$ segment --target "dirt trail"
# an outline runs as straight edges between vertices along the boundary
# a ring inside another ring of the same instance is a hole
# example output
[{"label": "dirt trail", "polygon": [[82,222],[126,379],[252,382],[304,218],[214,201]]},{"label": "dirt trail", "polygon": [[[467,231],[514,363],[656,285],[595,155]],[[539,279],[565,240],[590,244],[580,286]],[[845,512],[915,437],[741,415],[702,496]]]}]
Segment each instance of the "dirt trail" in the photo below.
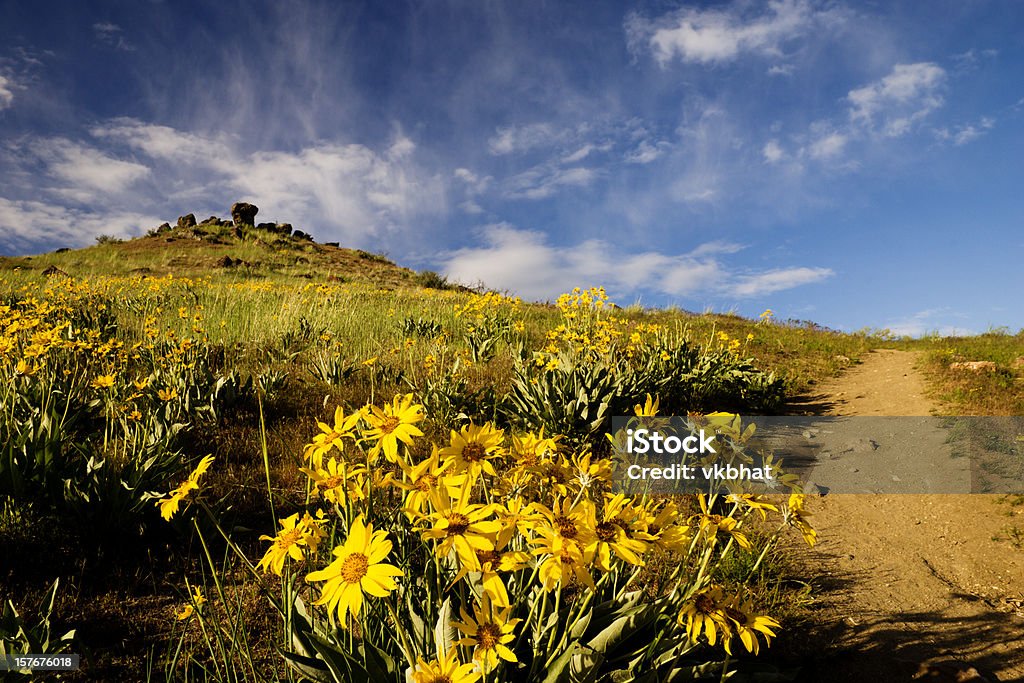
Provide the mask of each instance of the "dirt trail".
[{"label": "dirt trail", "polygon": [[[988,679],[946,677],[924,678],[939,681],[1024,681],[1024,551],[992,538],[1014,521],[1006,516],[1010,506],[998,503],[999,495],[872,495],[832,494],[815,498],[810,507],[821,542],[807,553],[807,576],[821,577],[809,637],[817,651],[802,680],[827,680],[833,683],[869,681],[873,683],[910,680],[922,664],[951,663],[961,672],[973,666]],[[862,363],[830,383],[821,385],[802,407],[811,412],[828,415],[929,415],[937,407],[926,398],[924,381],[915,366],[920,357],[910,352],[883,350],[868,355]]]}]

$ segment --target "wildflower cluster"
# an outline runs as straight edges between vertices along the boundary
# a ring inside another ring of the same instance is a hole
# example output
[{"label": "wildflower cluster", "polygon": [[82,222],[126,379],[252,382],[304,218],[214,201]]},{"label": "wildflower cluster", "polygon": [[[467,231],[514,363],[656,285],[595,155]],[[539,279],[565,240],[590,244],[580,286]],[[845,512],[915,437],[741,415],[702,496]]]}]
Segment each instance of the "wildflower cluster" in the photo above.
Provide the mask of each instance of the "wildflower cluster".
[{"label": "wildflower cluster", "polygon": [[[689,501],[613,492],[614,462],[583,448],[570,448],[561,436],[538,431],[511,434],[490,422],[466,424],[450,431],[446,444],[426,444],[420,426],[427,416],[410,394],[350,412],[338,407],[331,422],[323,422],[304,451],[302,471],[308,479],[315,507],[280,520],[280,528],[256,567],[270,573],[289,577],[297,567],[313,590],[314,618],[291,625],[300,641],[321,629],[339,628],[352,634],[392,633],[372,645],[404,660],[411,680],[435,680],[439,674],[460,681],[521,671],[530,680],[543,675],[562,654],[587,645],[595,613],[638,599],[641,579],[656,577],[663,590],[651,600],[651,608],[673,618],[654,621],[667,648],[695,656],[702,644],[722,647],[727,654],[737,646],[755,654],[776,634],[780,622],[756,610],[749,594],[741,590],[728,595],[711,579],[715,565],[734,549],[760,551],[743,531],[750,515],[782,514],[780,529],[796,527],[811,544],[815,537],[798,498],[783,506],[752,495],[697,497]],[[727,436],[740,428],[738,417],[716,416]],[[636,414],[657,414],[658,399],[649,395]],[[325,538],[337,538],[327,561],[321,559]]]}]

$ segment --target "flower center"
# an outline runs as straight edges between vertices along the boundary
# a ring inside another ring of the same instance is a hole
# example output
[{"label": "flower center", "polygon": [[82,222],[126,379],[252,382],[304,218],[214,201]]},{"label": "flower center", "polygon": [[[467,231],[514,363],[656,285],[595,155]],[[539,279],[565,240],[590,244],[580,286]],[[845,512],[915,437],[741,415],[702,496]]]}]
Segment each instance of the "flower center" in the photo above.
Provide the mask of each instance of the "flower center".
[{"label": "flower center", "polygon": [[570,518],[563,516],[559,516],[554,519],[554,525],[562,537],[566,539],[575,539],[578,534],[578,530],[574,522]]},{"label": "flower center", "polygon": [[424,492],[428,492],[432,490],[436,484],[437,480],[437,477],[431,474],[425,474],[416,481],[415,485],[418,490]]},{"label": "flower center", "polygon": [[595,530],[598,539],[603,542],[610,542],[615,538],[617,526],[610,522],[605,521],[598,524]]},{"label": "flower center", "polygon": [[321,488],[326,490],[330,490],[334,489],[338,487],[344,482],[344,478],[340,475],[334,475],[323,480],[320,484]]},{"label": "flower center", "polygon": [[463,459],[469,462],[477,462],[483,459],[486,454],[486,450],[483,445],[476,443],[469,443],[463,448],[462,455]]},{"label": "flower center", "polygon": [[694,605],[697,610],[698,611],[705,614],[709,614],[717,609],[716,601],[708,595],[703,594],[696,597],[694,601]]},{"label": "flower center", "polygon": [[275,544],[281,549],[287,549],[298,542],[301,536],[302,530],[298,528],[293,528],[281,534]]},{"label": "flower center", "polygon": [[356,583],[366,576],[369,564],[367,556],[361,553],[353,553],[347,557],[341,565],[340,574],[341,578],[347,583]]},{"label": "flower center", "polygon": [[743,612],[732,607],[726,606],[724,610],[727,616],[741,626],[745,625],[747,620],[747,615]]},{"label": "flower center", "polygon": [[383,436],[391,433],[399,426],[401,422],[399,418],[390,415],[389,417],[385,418],[381,424],[380,429]]},{"label": "flower center", "polygon": [[502,553],[497,550],[476,550],[476,554],[481,565],[488,563],[492,563],[492,567],[499,565],[501,561]]},{"label": "flower center", "polygon": [[448,523],[446,531],[448,536],[463,535],[467,532],[470,526],[470,520],[464,514],[457,512],[452,512],[447,516]]},{"label": "flower center", "polygon": [[478,626],[477,640],[480,647],[486,650],[493,649],[500,643],[501,632],[500,628],[494,623],[483,623]]}]

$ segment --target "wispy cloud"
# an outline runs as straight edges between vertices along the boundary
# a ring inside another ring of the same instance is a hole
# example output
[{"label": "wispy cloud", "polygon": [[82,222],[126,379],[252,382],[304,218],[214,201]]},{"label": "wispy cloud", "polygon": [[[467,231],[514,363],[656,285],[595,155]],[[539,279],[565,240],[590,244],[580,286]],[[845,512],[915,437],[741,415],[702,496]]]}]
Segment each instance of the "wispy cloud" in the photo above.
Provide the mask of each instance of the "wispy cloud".
[{"label": "wispy cloud", "polygon": [[[139,208],[156,213],[214,210],[235,199],[245,199],[261,206],[261,216],[287,220],[325,240],[343,240],[354,246],[373,246],[376,240],[407,228],[416,218],[445,211],[447,187],[440,175],[425,171],[415,162],[416,145],[407,137],[398,133],[384,149],[376,151],[364,145],[320,142],[289,153],[275,150],[242,151],[229,135],[206,136],[124,118],[95,125],[90,134],[104,149],[62,138],[30,138],[21,144],[56,183],[50,188],[36,188],[34,194],[49,193],[57,203],[70,201],[80,206],[73,215],[80,217],[89,209],[100,215],[139,215]],[[73,210],[55,205],[50,213],[34,205],[20,215],[26,222],[26,235],[42,237],[56,212]],[[74,220],[60,234],[71,236],[77,228],[89,234],[91,223]]]},{"label": "wispy cloud", "polygon": [[27,200],[10,200],[0,196],[0,253],[22,253],[36,249],[40,244],[78,247],[87,245],[99,235],[107,235],[124,238],[139,236],[161,221],[155,215],[128,211],[102,212],[69,208],[51,203]]},{"label": "wispy cloud", "polygon": [[96,193],[114,194],[125,191],[130,186],[150,173],[150,167],[138,163],[112,158],[94,147],[64,138],[46,138],[34,141],[29,150],[42,161],[51,176],[61,184],[55,190],[75,200],[84,202],[95,198]]},{"label": "wispy cloud", "polygon": [[961,146],[973,141],[980,137],[990,130],[995,126],[995,119],[991,117],[983,117],[974,123],[950,127],[943,127],[935,129],[935,134],[938,139],[951,142],[954,146]]},{"label": "wispy cloud", "polygon": [[742,276],[731,286],[730,291],[737,296],[744,297],[751,297],[773,293],[799,286],[818,282],[833,276],[834,272],[830,269],[817,267],[796,267],[792,268],[777,269],[762,273]]},{"label": "wispy cloud", "polygon": [[650,51],[657,62],[663,67],[677,58],[683,62],[706,64],[732,61],[745,54],[780,56],[787,42],[803,35],[818,24],[832,24],[837,17],[832,13],[815,8],[811,3],[801,0],[777,0],[768,3],[767,10],[759,13],[749,12],[747,3],[736,3],[723,9],[710,9],[702,10],[687,8],[650,20],[634,15],[627,20],[626,29],[631,45],[636,49],[641,46]]},{"label": "wispy cloud", "polygon": [[565,187],[586,187],[592,184],[598,176],[598,172],[593,169],[581,166],[565,167],[549,164],[543,164],[508,178],[505,182],[507,197],[538,200],[550,197],[559,189]]},{"label": "wispy cloud", "polygon": [[808,148],[808,152],[811,158],[819,160],[824,160],[836,158],[842,153],[848,141],[848,137],[844,134],[836,132],[832,132],[822,136],[813,141]]},{"label": "wispy cloud", "polygon": [[551,299],[575,286],[603,285],[618,296],[633,297],[645,292],[676,297],[708,293],[740,297],[753,297],[823,280],[834,273],[826,268],[790,268],[737,276],[732,274],[734,270],[722,262],[722,257],[739,252],[743,246],[727,242],[708,242],[685,254],[666,254],[650,251],[631,253],[614,247],[604,240],[593,239],[566,246],[552,246],[544,233],[518,229],[506,223],[487,225],[481,230],[483,246],[462,248],[450,253],[443,261],[443,270],[453,280],[469,284],[484,283],[490,287],[514,292],[528,299],[539,300]]},{"label": "wispy cloud", "polygon": [[891,137],[900,136],[910,131],[913,125],[941,106],[944,101],[942,89],[946,81],[946,70],[929,61],[910,64],[897,64],[889,74],[870,84],[850,91],[847,96],[850,105],[849,116],[852,122]]},{"label": "wispy cloud", "polygon": [[113,22],[106,21],[94,23],[92,26],[94,34],[99,41],[115,49],[129,52],[133,51],[137,48],[125,38],[121,27]]},{"label": "wispy cloud", "polygon": [[12,105],[14,98],[14,83],[9,77],[1,73],[0,74],[0,111],[8,108]]},{"label": "wispy cloud", "polygon": [[493,136],[487,142],[490,152],[495,155],[502,155],[522,153],[543,146],[549,146],[553,143],[565,137],[565,132],[558,130],[549,123],[532,123],[534,124],[505,126],[498,128]]},{"label": "wispy cloud", "polygon": [[891,333],[898,336],[918,337],[930,334],[937,334],[943,336],[964,336],[977,333],[964,327],[951,324],[948,320],[966,317],[947,307],[925,309],[904,317],[893,320],[885,328]]}]

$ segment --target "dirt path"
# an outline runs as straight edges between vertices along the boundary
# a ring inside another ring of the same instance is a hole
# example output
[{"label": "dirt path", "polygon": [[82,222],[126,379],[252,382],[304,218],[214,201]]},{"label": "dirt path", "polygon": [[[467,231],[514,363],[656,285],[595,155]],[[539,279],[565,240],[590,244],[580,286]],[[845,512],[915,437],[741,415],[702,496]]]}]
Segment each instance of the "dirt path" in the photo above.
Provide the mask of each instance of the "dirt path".
[{"label": "dirt path", "polygon": [[[832,683],[869,681],[873,683],[911,680],[922,665],[934,667],[923,680],[946,681],[1024,681],[1024,551],[992,538],[1014,521],[1006,516],[1011,509],[996,496],[974,495],[830,494],[812,501],[813,521],[819,530],[819,544],[807,553],[807,575],[821,577],[809,635],[817,653],[801,680],[827,680]],[[840,378],[822,386],[803,406],[811,412],[829,415],[929,415],[936,407],[926,398],[924,382],[915,365],[919,357],[909,352],[885,350],[874,352]],[[973,666],[987,678],[956,677]],[[1024,517],[1016,516],[1020,527]]]}]

